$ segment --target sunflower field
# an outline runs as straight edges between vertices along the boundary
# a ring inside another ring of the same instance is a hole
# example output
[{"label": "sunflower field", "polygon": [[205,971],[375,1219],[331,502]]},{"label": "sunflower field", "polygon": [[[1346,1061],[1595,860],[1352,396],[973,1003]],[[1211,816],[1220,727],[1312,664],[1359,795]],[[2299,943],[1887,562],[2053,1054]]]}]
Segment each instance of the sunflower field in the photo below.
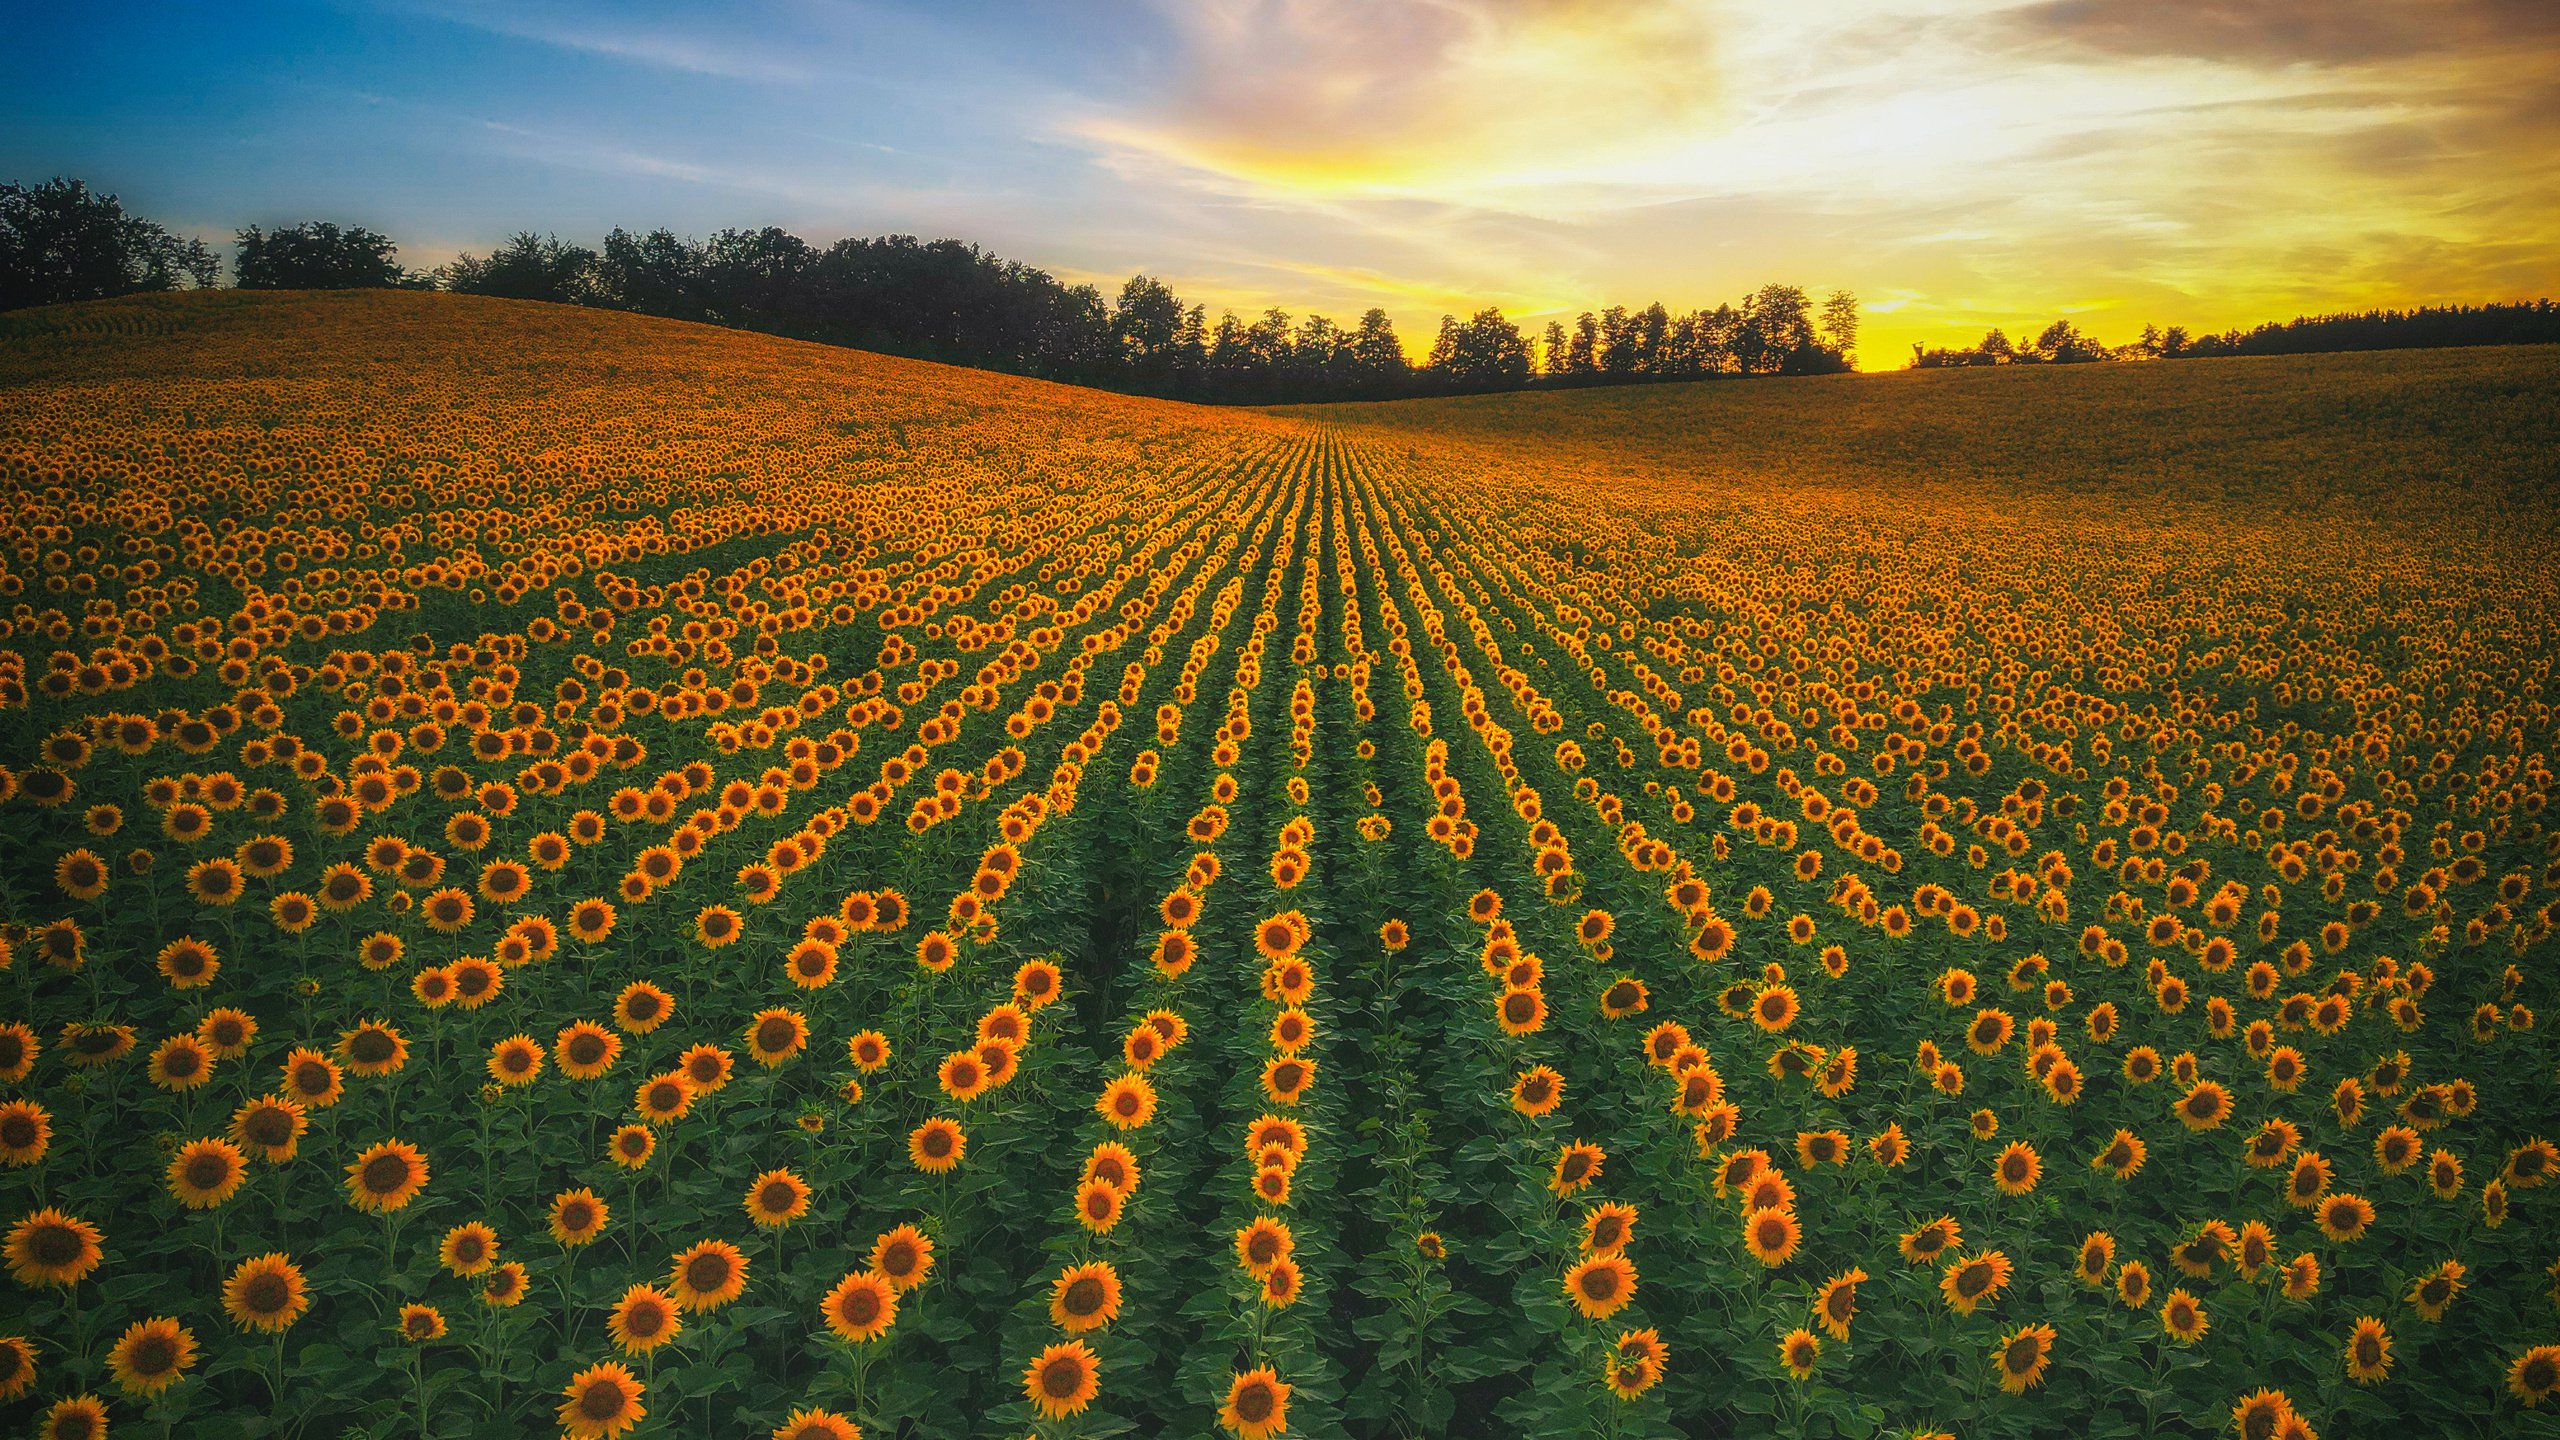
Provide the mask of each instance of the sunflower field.
[{"label": "sunflower field", "polygon": [[[1181,406],[632,317],[439,295],[161,297],[25,313],[0,323],[0,1429],[48,1437],[627,1436],[2246,1436],[2560,1433],[2560,1057],[2549,1037],[2560,885],[2551,452],[2481,417],[2551,406],[2560,370],[2517,354],[2108,367],[2115,374],[1816,380],[1262,413]],[[1979,454],[1951,459],[1945,406],[1977,406]]]}]

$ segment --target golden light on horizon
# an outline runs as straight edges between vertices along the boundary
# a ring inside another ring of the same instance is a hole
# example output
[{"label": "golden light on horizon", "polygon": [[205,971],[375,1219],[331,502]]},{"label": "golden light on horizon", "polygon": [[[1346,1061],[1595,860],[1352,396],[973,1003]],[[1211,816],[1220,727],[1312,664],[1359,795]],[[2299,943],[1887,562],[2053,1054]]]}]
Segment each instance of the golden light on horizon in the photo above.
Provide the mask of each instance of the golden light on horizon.
[{"label": "golden light on horizon", "polygon": [[[1162,11],[1181,40],[1180,84],[1150,103],[1080,108],[1059,125],[1125,178],[1273,216],[1273,228],[1327,236],[1362,262],[1299,265],[1345,303],[1385,305],[1409,332],[1437,320],[1429,296],[1476,297],[1531,325],[1612,304],[1714,305],[1771,280],[1856,291],[1867,303],[1866,366],[1898,364],[1913,343],[1963,343],[1995,325],[2026,331],[2063,317],[2122,341],[2146,321],[2212,330],[2316,310],[2521,296],[2560,287],[2552,241],[2560,211],[2560,142],[2560,44],[2518,47],[2496,4],[2445,5],[2433,30],[2404,32],[2375,4],[2347,3],[2306,21],[2271,3],[2215,3],[2161,12],[2123,0],[1888,0],[1788,9],[1699,0],[1671,4],[1221,0]],[[1250,271],[1201,290],[1219,299],[1288,292]]]}]

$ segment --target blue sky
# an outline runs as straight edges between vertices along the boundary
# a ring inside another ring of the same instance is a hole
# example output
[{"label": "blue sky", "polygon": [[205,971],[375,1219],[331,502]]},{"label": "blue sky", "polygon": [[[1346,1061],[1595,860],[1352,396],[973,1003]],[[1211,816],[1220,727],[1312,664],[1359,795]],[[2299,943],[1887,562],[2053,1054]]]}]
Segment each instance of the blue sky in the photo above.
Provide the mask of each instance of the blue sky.
[{"label": "blue sky", "polygon": [[892,231],[957,236],[1106,289],[1140,268],[1213,305],[1351,315],[1382,304],[1412,338],[1445,312],[1493,303],[1530,322],[1610,303],[1713,304],[1771,279],[1857,290],[1870,311],[1869,361],[2067,314],[2111,340],[2149,319],[2217,328],[2307,310],[2560,292],[2560,7],[2537,0],[2181,0],[1840,0],[1800,7],[1741,0],[1108,0],[1010,5],[768,0],[732,5],[348,0],[227,6],[74,3],[21,18],[0,61],[0,179],[79,174],[162,222],[219,240],[241,225],[326,218],[383,229],[421,266],[531,227],[592,243],[607,229],[780,224],[814,240]]}]

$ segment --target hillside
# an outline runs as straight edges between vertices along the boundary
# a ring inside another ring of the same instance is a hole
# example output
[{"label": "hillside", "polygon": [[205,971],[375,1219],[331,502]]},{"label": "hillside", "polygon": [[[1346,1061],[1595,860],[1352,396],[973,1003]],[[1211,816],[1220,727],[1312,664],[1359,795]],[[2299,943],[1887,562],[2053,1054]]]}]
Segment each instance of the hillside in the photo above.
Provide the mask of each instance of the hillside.
[{"label": "hillside", "polygon": [[2334,522],[2375,518],[2546,533],[2560,515],[2560,348],[2503,348],[2205,360],[2171,365],[2032,366],[1601,389],[1278,410],[1416,442],[1459,443],[1514,457],[1556,453],[1608,463],[1640,485],[1699,479],[1720,486],[1905,491],[1951,485],[1977,497],[2042,497],[2211,512],[2266,507]]},{"label": "hillside", "polygon": [[0,1429],[102,1417],[189,1435],[773,1435],[789,1440],[1236,1434],[1241,1440],[2232,1433],[2530,1433],[2525,1408],[2560,1390],[2548,1265],[2560,1246],[2555,864],[2548,360],[2478,352],[1745,383],[1277,412],[1188,407],[599,311],[381,291],[114,301],[0,319],[0,1192],[12,1325],[0,1342]]}]

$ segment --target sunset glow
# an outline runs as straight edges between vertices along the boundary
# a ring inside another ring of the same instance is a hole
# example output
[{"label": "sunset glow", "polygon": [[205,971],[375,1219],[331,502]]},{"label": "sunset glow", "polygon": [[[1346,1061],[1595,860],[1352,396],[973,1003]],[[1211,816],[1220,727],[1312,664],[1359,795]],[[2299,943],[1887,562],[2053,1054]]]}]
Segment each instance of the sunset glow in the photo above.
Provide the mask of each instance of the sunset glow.
[{"label": "sunset glow", "polygon": [[[1857,0],[1789,7],[1706,0],[1188,0],[1050,8],[773,4],[723,8],[419,2],[264,8],[246,19],[88,12],[48,20],[4,62],[11,171],[88,174],[206,233],[326,212],[375,223],[427,264],[525,227],[591,237],[616,224],[694,231],[774,223],[813,237],[894,231],[959,235],[1066,276],[1111,284],[1140,269],[1213,306],[1351,315],[1383,305],[1413,344],[1445,313],[1494,303],[1528,326],[1610,304],[1710,305],[1772,280],[1856,291],[1868,309],[1864,364],[2064,316],[2112,341],[2151,321],[2202,330],[2366,305],[2511,299],[2560,285],[2560,11],[2524,0],[2146,5],[2132,0]],[[133,100],[101,124],[100,85]]]}]

